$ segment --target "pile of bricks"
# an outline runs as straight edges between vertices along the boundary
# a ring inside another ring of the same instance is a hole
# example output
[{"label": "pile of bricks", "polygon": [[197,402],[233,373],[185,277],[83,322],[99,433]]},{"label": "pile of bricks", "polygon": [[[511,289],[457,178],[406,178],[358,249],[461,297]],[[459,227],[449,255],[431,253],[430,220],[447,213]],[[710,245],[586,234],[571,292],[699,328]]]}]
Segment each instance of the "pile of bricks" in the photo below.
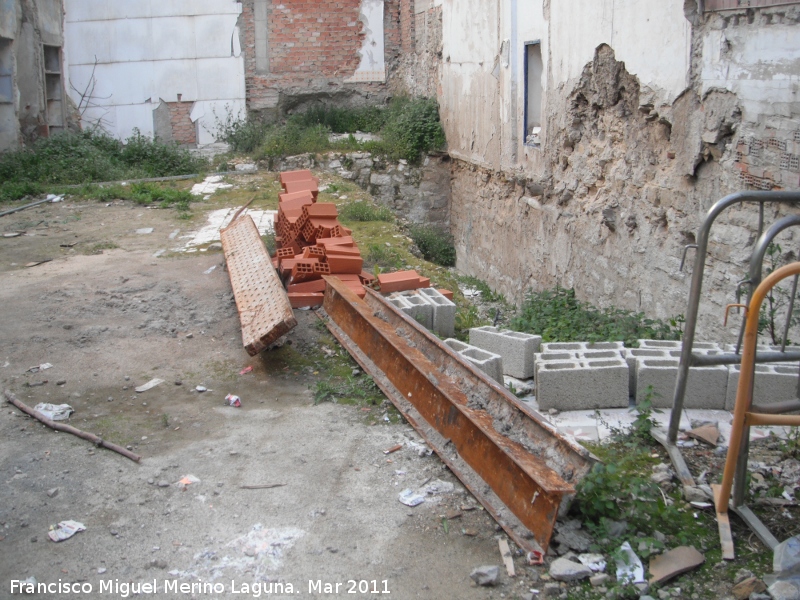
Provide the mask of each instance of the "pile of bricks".
[{"label": "pile of bricks", "polygon": [[320,306],[323,302],[325,286],[323,275],[335,275],[362,299],[366,293],[363,285],[378,287],[382,293],[396,292],[430,287],[430,280],[413,271],[403,271],[378,275],[377,279],[363,269],[363,258],[352,236],[352,231],[339,223],[337,207],[332,203],[318,203],[318,179],[314,178],[309,170],[281,172],[279,179],[284,192],[279,195],[279,207],[274,224],[276,235],[277,254],[271,261],[286,283],[289,300],[293,308]]}]

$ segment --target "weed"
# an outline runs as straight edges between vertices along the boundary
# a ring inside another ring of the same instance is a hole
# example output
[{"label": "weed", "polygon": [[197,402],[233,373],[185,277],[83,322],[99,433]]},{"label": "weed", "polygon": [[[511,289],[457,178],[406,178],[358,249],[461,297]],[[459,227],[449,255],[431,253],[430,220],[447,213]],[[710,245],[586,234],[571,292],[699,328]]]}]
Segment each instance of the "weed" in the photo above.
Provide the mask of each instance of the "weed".
[{"label": "weed", "polygon": [[161,423],[164,428],[169,428],[170,423],[169,422],[169,415],[165,413],[164,412],[161,416]]},{"label": "weed", "polygon": [[16,200],[26,195],[42,193],[43,186],[57,184],[77,184],[115,180],[178,175],[202,172],[209,165],[205,160],[192,156],[189,151],[174,144],[169,144],[148,138],[137,131],[123,143],[98,130],[91,130],[82,132],[66,132],[46,138],[40,138],[30,147],[0,155],[0,200]]},{"label": "weed", "polygon": [[138,204],[147,205],[157,203],[160,207],[165,208],[173,205],[180,211],[189,211],[189,203],[195,199],[189,191],[168,187],[161,186],[151,183],[134,183],[131,187],[131,199]]},{"label": "weed", "polygon": [[274,231],[270,231],[261,237],[269,254],[272,256],[277,252],[277,248],[276,235]]},{"label": "weed", "polygon": [[578,300],[573,289],[567,289],[556,285],[555,289],[538,292],[529,292],[519,314],[511,322],[511,328],[520,331],[535,333],[542,336],[543,342],[560,341],[587,341],[591,342],[606,341],[623,341],[628,347],[636,347],[641,338],[671,340],[680,339],[680,330],[661,320],[646,318],[643,313],[636,313],[612,307],[600,309]]},{"label": "weed", "polygon": [[340,402],[348,404],[378,404],[383,398],[382,394],[372,378],[368,376],[355,377],[349,376],[344,378],[332,376],[327,379],[317,382],[314,394],[314,403],[318,404],[325,401]]},{"label": "weed", "polygon": [[376,133],[380,131],[386,124],[388,114],[385,109],[375,106],[355,108],[348,108],[326,107],[315,107],[296,117],[297,122],[307,126],[321,125],[327,127],[334,133],[350,133],[358,131]]},{"label": "weed", "polygon": [[445,135],[439,118],[438,105],[434,99],[420,99],[396,98],[391,104],[389,118],[382,132],[383,141],[391,158],[402,158],[416,164],[424,153],[442,148],[445,144]]},{"label": "weed", "polygon": [[88,253],[93,255],[102,254],[104,250],[118,249],[119,247],[115,242],[111,241],[103,241],[95,244],[88,249]]},{"label": "weed", "polygon": [[789,458],[800,459],[800,427],[790,427],[786,439],[780,441],[780,449],[785,458]]},{"label": "weed", "polygon": [[482,299],[488,302],[497,302],[506,303],[506,299],[502,294],[496,293],[488,286],[488,284],[474,276],[462,275],[457,277],[460,284],[461,283],[480,292]]},{"label": "weed", "polygon": [[467,304],[458,308],[455,317],[455,329],[457,333],[457,338],[466,341],[468,336],[469,329],[483,325],[476,305],[471,304]]},{"label": "weed", "polygon": [[379,265],[384,268],[390,268],[399,269],[404,265],[404,261],[397,251],[382,244],[373,243],[367,245],[366,250],[363,255],[365,267],[371,267],[380,268]]},{"label": "weed", "polygon": [[425,259],[442,266],[454,266],[456,261],[456,254],[453,237],[448,231],[440,227],[429,225],[417,225],[410,228],[409,235],[419,249]]},{"label": "weed", "polygon": [[[759,334],[767,332],[773,344],[781,344],[782,332],[778,331],[776,320],[782,320],[789,319],[789,326],[796,326],[800,320],[797,314],[797,307],[795,306],[792,315],[786,315],[791,299],[791,294],[785,287],[783,280],[769,291],[761,308],[758,327]],[[767,248],[766,253],[769,263],[765,277],[784,264],[795,258],[790,252],[786,257],[783,256],[781,246],[775,243],[770,243]],[[792,343],[787,339],[787,345]]]},{"label": "weed", "polygon": [[339,208],[339,216],[342,221],[347,222],[372,222],[376,221],[385,222],[391,222],[395,219],[392,212],[389,208],[382,206],[378,206],[366,201],[356,201]]}]

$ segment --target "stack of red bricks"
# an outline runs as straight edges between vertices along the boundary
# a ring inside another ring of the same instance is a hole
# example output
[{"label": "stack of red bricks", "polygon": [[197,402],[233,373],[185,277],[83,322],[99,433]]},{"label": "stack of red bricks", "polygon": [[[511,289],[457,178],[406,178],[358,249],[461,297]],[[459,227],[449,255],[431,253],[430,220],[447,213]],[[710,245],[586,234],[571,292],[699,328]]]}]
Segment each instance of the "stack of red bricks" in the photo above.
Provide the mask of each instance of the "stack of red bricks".
[{"label": "stack of red bricks", "polygon": [[[280,182],[284,192],[279,195],[279,207],[275,222],[277,253],[272,263],[287,283],[288,297],[293,308],[317,306],[323,304],[325,285],[322,275],[332,275],[337,277],[362,299],[366,293],[363,286],[374,282],[376,277],[363,270],[363,259],[349,229],[339,223],[337,207],[332,203],[317,203],[318,181],[309,170],[281,172]],[[378,282],[383,293],[410,290],[430,286],[430,279],[422,277],[413,270],[378,275]]]},{"label": "stack of red bricks", "polygon": [[275,221],[276,240],[278,251],[272,262],[288,285],[287,290],[292,308],[319,306],[323,302],[325,285],[322,275],[333,275],[339,278],[360,297],[366,296],[363,284],[373,281],[374,277],[363,271],[363,260],[349,230],[338,221],[338,212],[334,203],[317,203],[318,181],[308,170],[281,172],[280,180],[284,193],[279,195],[279,209]]}]

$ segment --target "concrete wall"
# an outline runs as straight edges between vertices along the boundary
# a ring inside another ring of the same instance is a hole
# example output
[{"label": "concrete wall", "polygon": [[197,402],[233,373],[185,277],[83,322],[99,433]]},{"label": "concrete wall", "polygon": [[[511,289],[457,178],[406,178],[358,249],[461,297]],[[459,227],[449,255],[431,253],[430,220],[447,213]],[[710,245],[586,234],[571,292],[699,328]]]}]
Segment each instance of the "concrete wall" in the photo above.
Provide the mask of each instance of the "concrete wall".
[{"label": "concrete wall", "polygon": [[213,142],[217,119],[224,120],[227,113],[238,114],[245,110],[244,63],[237,26],[242,4],[234,0],[164,0],[158,3],[140,2],[100,2],[89,0],[66,0],[66,49],[72,100],[81,109],[83,127],[99,125],[117,138],[126,139],[137,129],[146,136],[155,135],[157,118],[154,114],[164,101],[170,108],[172,121],[182,123],[187,112],[194,127],[172,131],[172,138],[181,143],[202,145]]},{"label": "concrete wall", "polygon": [[[637,2],[625,0],[515,2],[506,0],[480,12],[478,2],[445,2],[443,6],[443,57],[440,100],[450,151],[454,158],[451,221],[461,270],[485,279],[509,297],[520,300],[525,291],[559,284],[574,287],[580,297],[601,305],[615,305],[664,318],[685,312],[690,270],[678,271],[683,245],[692,242],[709,206],[723,195],[741,189],[798,189],[800,185],[800,103],[796,98],[800,68],[800,50],[797,46],[799,5],[699,13],[693,2]],[[755,235],[756,212],[752,209],[731,210],[715,226],[709,259],[700,331],[719,333],[722,307],[733,300],[735,283],[743,277]],[[525,43],[540,42],[542,51],[543,123],[539,146],[526,143],[524,127]],[[788,232],[779,240],[785,251],[796,249],[795,233]],[[770,221],[787,210],[768,211]]]},{"label": "concrete wall", "polygon": [[[33,142],[37,137],[48,136],[67,127],[67,112],[64,105],[64,86],[60,48],[63,44],[61,0],[0,0],[0,151],[18,148],[21,144]],[[45,63],[45,52],[49,53],[49,61]]]}]

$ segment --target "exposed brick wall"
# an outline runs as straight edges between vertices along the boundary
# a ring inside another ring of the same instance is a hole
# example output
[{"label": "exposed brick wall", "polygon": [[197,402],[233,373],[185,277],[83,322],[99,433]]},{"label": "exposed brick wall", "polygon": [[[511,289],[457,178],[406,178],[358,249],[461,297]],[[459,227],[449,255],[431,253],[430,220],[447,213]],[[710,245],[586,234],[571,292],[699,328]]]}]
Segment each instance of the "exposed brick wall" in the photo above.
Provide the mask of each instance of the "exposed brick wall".
[{"label": "exposed brick wall", "polygon": [[768,191],[782,189],[796,190],[800,185],[800,130],[785,130],[767,129],[763,136],[753,135],[740,140],[736,146],[735,165],[741,183],[749,188]]},{"label": "exposed brick wall", "polygon": [[414,0],[401,0],[400,5],[400,18],[401,44],[402,51],[406,53],[415,51],[414,39],[415,33],[415,25]]},{"label": "exposed brick wall", "polygon": [[[364,97],[385,94],[387,87],[385,83],[344,83],[354,73],[361,61],[360,50],[364,41],[363,22],[359,19],[361,12],[361,0],[272,0],[268,2],[268,72],[259,74],[256,69],[254,0],[243,0],[240,26],[245,63],[246,98],[249,110],[281,110],[287,99],[328,95],[333,96],[339,92],[349,98],[353,91]],[[384,11],[385,58],[388,65],[400,52],[400,0],[385,0]]]},{"label": "exposed brick wall", "polygon": [[190,120],[190,115],[193,104],[192,102],[167,102],[169,109],[173,140],[180,144],[197,144],[197,133],[195,124]]}]

